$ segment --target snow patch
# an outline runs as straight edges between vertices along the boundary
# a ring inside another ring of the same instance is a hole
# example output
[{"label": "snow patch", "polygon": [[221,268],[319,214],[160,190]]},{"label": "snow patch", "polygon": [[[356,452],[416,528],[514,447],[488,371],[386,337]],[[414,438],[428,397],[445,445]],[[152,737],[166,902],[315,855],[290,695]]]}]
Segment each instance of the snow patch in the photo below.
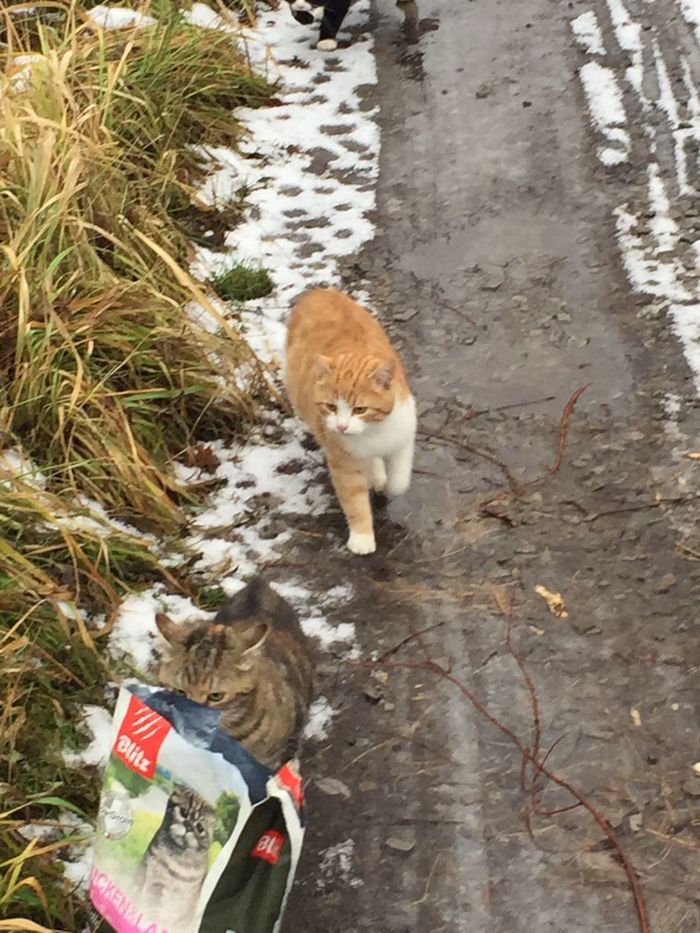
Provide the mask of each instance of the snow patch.
[{"label": "snow patch", "polygon": [[364,882],[359,878],[352,875],[352,868],[355,846],[355,841],[350,839],[320,851],[319,858],[318,876],[316,883],[318,891],[323,891],[338,884],[342,884],[354,888],[362,886]]},{"label": "snow patch", "polygon": [[668,393],[662,398],[662,403],[666,416],[671,420],[676,420],[681,412],[681,397],[675,393]]},{"label": "snow patch", "polygon": [[104,29],[142,28],[156,24],[155,19],[140,12],[123,7],[109,7],[102,5],[98,5],[89,10],[88,16],[94,24]]},{"label": "snow patch", "polygon": [[609,10],[617,42],[623,50],[629,52],[632,59],[632,65],[627,68],[625,73],[628,81],[634,88],[645,106],[647,102],[642,90],[643,80],[643,48],[641,38],[641,26],[631,18],[622,0],[606,0]]},{"label": "snow patch", "polygon": [[0,449],[0,470],[5,471],[11,479],[12,484],[17,480],[40,489],[45,489],[47,482],[47,478],[25,454],[18,447]]},{"label": "snow patch", "polygon": [[687,162],[685,150],[685,139],[693,134],[692,127],[684,128],[680,126],[682,120],[665,61],[661,53],[658,43],[654,40],[654,54],[659,90],[659,98],[657,104],[666,114],[670,130],[674,143],[674,155],[679,193],[684,194],[692,193],[693,189],[688,183],[688,177]]},{"label": "snow patch", "polygon": [[571,28],[577,43],[583,47],[590,54],[606,55],[602,33],[596,16],[593,11],[588,11],[583,13],[571,21]]},{"label": "snow patch", "polygon": [[611,166],[627,161],[630,148],[630,139],[626,130],[622,128],[626,123],[626,115],[622,95],[614,71],[595,62],[588,62],[581,68],[579,73],[591,116],[596,127],[610,145],[601,147],[598,152],[599,158],[604,165]]},{"label": "snow patch", "polygon": [[304,738],[318,741],[327,738],[336,712],[331,705],[325,696],[319,696],[313,701],[309,710],[309,718],[304,731]]},{"label": "snow patch", "polygon": [[673,329],[682,344],[686,359],[693,373],[696,390],[700,396],[700,304],[671,304],[669,308]]},{"label": "snow patch", "polygon": [[688,23],[694,30],[697,42],[700,44],[700,0],[680,0],[680,5],[683,16]]},{"label": "snow patch", "polygon": [[67,765],[72,767],[91,766],[102,767],[106,762],[111,751],[112,729],[112,716],[107,710],[95,705],[86,705],[83,710],[84,719],[83,724],[91,736],[90,744],[81,751],[64,750],[64,759]]},{"label": "snow patch", "polygon": [[369,11],[369,0],[359,0],[351,9],[346,21],[348,29],[363,29],[349,48],[331,56],[312,47],[312,34],[298,25],[286,8],[259,14],[257,30],[243,30],[251,59],[265,62],[271,77],[283,81],[279,107],[238,110],[237,115],[252,133],[244,149],[248,159],[223,148],[211,151],[217,167],[203,186],[200,196],[212,203],[227,202],[243,187],[248,191],[249,219],[225,236],[229,255],[199,247],[192,271],[202,279],[226,270],[235,261],[246,260],[269,269],[276,287],[274,294],[247,304],[242,318],[248,340],[262,359],[275,362],[282,358],[285,333],[284,323],[294,299],[312,285],[340,285],[338,261],[357,252],[374,234],[371,212],[376,208],[375,185],[378,174],[379,133],[376,108],[362,110],[364,86],[376,82],[376,68],[366,24]]},{"label": "snow patch", "polygon": [[195,2],[190,10],[184,11],[184,19],[192,25],[204,28],[226,31],[238,31],[231,21],[227,21],[218,13],[210,7],[205,4],[200,2]]}]

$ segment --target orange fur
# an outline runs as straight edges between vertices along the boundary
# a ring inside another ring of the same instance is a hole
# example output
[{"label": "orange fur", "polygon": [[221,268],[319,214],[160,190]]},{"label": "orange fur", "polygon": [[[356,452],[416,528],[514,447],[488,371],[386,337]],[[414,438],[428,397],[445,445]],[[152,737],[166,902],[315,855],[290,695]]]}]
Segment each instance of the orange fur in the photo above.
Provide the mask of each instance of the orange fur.
[{"label": "orange fur", "polygon": [[374,436],[397,405],[412,399],[402,363],[381,325],[362,307],[348,296],[337,291],[317,289],[306,294],[293,310],[288,327],[286,358],[286,386],[292,405],[324,449],[335,489],[349,525],[351,534],[371,537],[373,550],[373,524],[369,496],[370,485],[383,489],[381,474],[385,467],[376,465],[383,452],[367,457],[357,453],[362,450],[362,438],[330,429],[328,422],[333,421],[338,405],[346,404],[357,432],[367,430],[366,438]]}]

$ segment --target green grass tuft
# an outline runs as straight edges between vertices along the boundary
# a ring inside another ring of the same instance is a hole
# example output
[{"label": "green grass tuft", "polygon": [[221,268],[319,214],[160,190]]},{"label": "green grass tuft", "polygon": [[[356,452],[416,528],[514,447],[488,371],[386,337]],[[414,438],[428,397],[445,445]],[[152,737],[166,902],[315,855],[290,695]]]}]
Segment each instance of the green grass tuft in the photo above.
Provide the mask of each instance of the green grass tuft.
[{"label": "green grass tuft", "polygon": [[270,294],[273,290],[274,286],[267,270],[251,266],[244,263],[238,263],[229,269],[211,279],[210,284],[219,297],[226,301],[237,302],[243,302],[264,297]]}]

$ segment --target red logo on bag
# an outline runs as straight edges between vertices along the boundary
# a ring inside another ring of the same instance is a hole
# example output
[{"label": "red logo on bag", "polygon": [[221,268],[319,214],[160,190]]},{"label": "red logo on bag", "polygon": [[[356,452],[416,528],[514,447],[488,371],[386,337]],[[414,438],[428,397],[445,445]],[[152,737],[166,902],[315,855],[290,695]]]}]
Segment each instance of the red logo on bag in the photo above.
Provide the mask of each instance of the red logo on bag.
[{"label": "red logo on bag", "polygon": [[301,777],[288,762],[281,768],[277,774],[277,778],[280,783],[291,795],[298,810],[304,799]]},{"label": "red logo on bag", "polygon": [[285,837],[279,832],[273,830],[269,830],[262,835],[253,849],[251,855],[268,861],[270,864],[275,865],[279,859],[284,842]]},{"label": "red logo on bag", "polygon": [[113,747],[113,752],[130,769],[149,779],[155,775],[157,758],[162,744],[172,727],[170,723],[143,703],[136,696],[132,696],[120,727],[118,735]]}]

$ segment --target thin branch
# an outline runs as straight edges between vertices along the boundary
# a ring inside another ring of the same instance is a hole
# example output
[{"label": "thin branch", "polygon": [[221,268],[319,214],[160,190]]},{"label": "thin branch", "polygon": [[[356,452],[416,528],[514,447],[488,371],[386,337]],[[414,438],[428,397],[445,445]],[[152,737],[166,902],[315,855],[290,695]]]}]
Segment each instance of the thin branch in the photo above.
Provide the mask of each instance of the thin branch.
[{"label": "thin branch", "polygon": [[[638,918],[640,933],[650,933],[649,919],[644,896],[634,865],[620,842],[614,829],[602,813],[585,796],[579,789],[546,766],[546,757],[542,760],[539,753],[541,737],[539,710],[536,689],[527,669],[512,644],[512,604],[505,602],[502,590],[496,596],[498,604],[506,619],[506,644],[519,669],[530,694],[533,719],[533,749],[527,747],[511,728],[496,717],[460,679],[431,658],[420,633],[408,639],[417,641],[426,655],[425,661],[355,661],[348,664],[371,669],[381,667],[429,672],[453,684],[478,713],[509,739],[522,756],[521,783],[524,788],[524,767],[532,765],[534,775],[533,782],[541,775],[567,792],[575,800],[575,806],[583,807],[605,834],[623,865],[633,897]],[[559,452],[552,469],[558,468],[564,450],[561,442]],[[525,824],[532,836],[528,815]],[[561,428],[564,434],[566,425],[563,419]],[[569,416],[575,402],[575,397],[569,409]]]}]

